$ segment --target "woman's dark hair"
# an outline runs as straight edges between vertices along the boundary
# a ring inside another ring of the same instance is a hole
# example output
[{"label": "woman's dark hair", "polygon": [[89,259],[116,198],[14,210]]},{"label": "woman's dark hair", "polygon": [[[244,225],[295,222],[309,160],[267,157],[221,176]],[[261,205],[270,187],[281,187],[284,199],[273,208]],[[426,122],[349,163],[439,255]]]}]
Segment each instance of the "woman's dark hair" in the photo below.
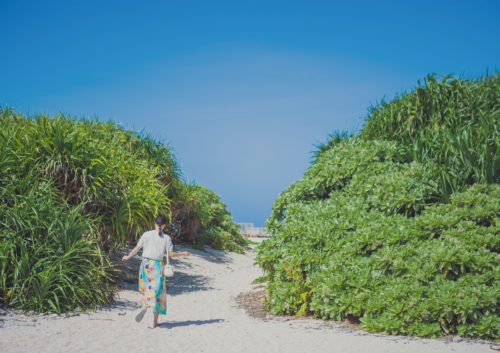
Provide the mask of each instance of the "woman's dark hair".
[{"label": "woman's dark hair", "polygon": [[159,231],[159,236],[163,235],[162,234],[161,226],[164,225],[166,225],[168,222],[168,220],[166,216],[160,213],[159,213],[156,218],[155,221],[156,225],[157,223],[160,228]]}]

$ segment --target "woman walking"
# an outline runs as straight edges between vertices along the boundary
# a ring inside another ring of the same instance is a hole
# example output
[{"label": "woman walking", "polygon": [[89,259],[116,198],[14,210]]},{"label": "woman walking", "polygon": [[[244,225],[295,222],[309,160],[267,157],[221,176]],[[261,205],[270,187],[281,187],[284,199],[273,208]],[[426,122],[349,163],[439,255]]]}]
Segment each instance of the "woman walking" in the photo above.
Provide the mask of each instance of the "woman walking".
[{"label": "woman walking", "polygon": [[173,245],[170,237],[162,232],[168,221],[166,216],[162,214],[158,214],[155,221],[155,230],[148,231],[143,234],[137,245],[128,256],[123,256],[122,261],[128,260],[143,248],[143,260],[140,267],[139,280],[139,290],[142,295],[142,311],[136,316],[136,321],[139,322],[143,319],[148,307],[152,307],[154,315],[154,323],[153,328],[158,327],[158,315],[166,315],[167,308],[165,279],[163,275],[164,268],[163,259],[168,248],[167,256],[171,258],[185,256],[190,256],[189,252],[185,252],[173,253]]}]

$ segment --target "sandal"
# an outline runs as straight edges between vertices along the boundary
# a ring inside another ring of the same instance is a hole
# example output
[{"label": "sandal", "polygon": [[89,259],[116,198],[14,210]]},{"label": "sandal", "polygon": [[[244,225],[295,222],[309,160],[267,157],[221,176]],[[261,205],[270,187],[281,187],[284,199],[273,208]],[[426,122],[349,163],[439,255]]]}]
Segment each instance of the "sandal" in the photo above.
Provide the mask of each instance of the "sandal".
[{"label": "sandal", "polygon": [[136,316],[135,321],[138,323],[142,320],[147,311],[147,309],[144,309]]}]

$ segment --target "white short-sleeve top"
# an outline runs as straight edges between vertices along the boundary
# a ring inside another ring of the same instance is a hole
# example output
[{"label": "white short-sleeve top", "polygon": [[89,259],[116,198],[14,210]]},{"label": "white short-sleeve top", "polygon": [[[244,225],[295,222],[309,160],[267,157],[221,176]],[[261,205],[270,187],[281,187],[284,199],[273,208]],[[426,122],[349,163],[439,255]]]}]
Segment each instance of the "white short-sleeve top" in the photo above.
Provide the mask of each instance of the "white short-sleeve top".
[{"label": "white short-sleeve top", "polygon": [[137,245],[137,246],[142,248],[143,252],[142,256],[149,259],[163,261],[163,258],[165,255],[167,247],[168,246],[169,253],[173,251],[173,244],[170,237],[163,233],[159,237],[158,231],[153,230],[143,233]]}]

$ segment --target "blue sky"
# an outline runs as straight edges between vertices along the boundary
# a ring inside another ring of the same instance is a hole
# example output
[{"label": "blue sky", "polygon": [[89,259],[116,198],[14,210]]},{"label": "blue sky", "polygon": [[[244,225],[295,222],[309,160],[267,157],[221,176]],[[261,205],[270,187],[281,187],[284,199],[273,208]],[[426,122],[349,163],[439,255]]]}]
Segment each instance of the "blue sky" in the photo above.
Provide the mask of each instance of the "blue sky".
[{"label": "blue sky", "polygon": [[250,222],[263,226],[279,193],[302,176],[309,164],[314,144],[325,141],[328,133],[338,130],[361,128],[369,104],[412,87],[429,73],[477,76],[500,68],[500,1],[494,1],[229,1],[32,1],[0,1],[0,44],[0,104],[12,106],[25,113],[48,112],[52,114],[65,112],[80,116],[95,115],[102,120],[114,119],[130,128],[142,129],[169,142],[175,151],[187,179],[209,187],[220,195],[237,222]]}]

